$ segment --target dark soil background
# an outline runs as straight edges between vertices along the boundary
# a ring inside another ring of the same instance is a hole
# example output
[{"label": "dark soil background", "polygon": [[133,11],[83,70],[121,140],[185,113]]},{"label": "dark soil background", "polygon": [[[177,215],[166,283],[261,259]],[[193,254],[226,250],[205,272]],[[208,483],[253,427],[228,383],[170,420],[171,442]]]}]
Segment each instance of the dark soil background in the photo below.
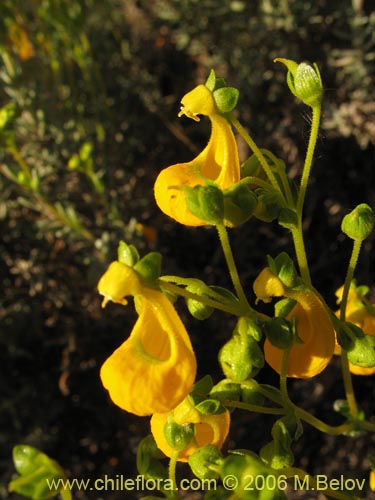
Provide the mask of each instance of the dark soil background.
[{"label": "dark soil background", "polygon": [[[2,288],[0,299],[0,428],[0,499],[18,499],[22,497],[7,492],[7,484],[15,473],[11,455],[14,444],[32,444],[57,460],[71,478],[136,477],[135,454],[139,440],[150,432],[148,419],[130,415],[113,406],[99,380],[100,365],[129,334],[136,318],[133,308],[110,304],[103,311],[96,287],[98,278],[115,255],[119,239],[135,244],[143,254],[153,249],[163,254],[163,273],[200,278],[211,284],[231,287],[215,230],[180,227],[157,210],[151,190],[158,171],[167,165],[191,159],[205,144],[210,130],[205,120],[198,124],[177,118],[180,98],[197,84],[204,82],[211,68],[240,90],[238,115],[261,147],[267,147],[284,159],[291,176],[298,179],[308,140],[309,112],[291,96],[285,83],[285,68],[272,62],[275,56],[318,63],[326,89],[322,124],[305,210],[305,235],[313,281],[331,306],[335,308],[335,291],[343,282],[351,250],[350,241],[339,231],[342,218],[359,203],[375,204],[375,15],[371,1],[258,1],[92,0],[14,2],[6,0],[0,8],[1,84],[0,103],[16,102],[20,111],[15,126],[16,144],[32,170],[38,173],[45,196],[75,210],[80,220],[95,237],[90,241],[47,216],[31,191],[0,175],[0,272]],[[357,493],[363,499],[375,498],[369,490],[369,455],[375,456],[373,435],[329,437],[305,425],[303,435],[294,448],[296,466],[331,477],[366,478],[365,490]],[[252,282],[266,262],[266,255],[286,251],[293,255],[290,234],[276,224],[250,220],[245,226],[229,231],[244,286],[252,299]],[[333,402],[344,397],[338,358],[315,380],[290,382],[292,400],[331,424],[341,423],[341,417],[333,411]],[[210,372],[216,381],[222,378],[216,354],[229,335],[234,321],[219,312],[203,323],[191,318],[181,300],[177,306],[192,338],[198,359],[200,376]],[[257,451],[268,441],[273,418],[236,411],[226,449],[247,448]],[[68,160],[86,140],[94,145],[94,166],[105,184],[106,203],[93,188],[86,172],[67,169]],[[374,235],[364,243],[356,276],[358,283],[369,285],[374,300]],[[374,376],[353,378],[359,405],[368,416],[375,414]],[[28,35],[36,53],[23,61],[8,26],[16,21]],[[134,492],[108,492],[73,491],[74,499],[114,500],[137,497]],[[4,147],[0,153],[0,164],[18,170],[16,160]],[[319,493],[290,491],[289,499],[323,499]],[[266,367],[258,377],[259,381],[277,384],[276,374]],[[153,228],[157,237],[152,239],[137,229],[137,222]],[[247,148],[240,142],[242,160],[248,156]],[[181,478],[189,474],[187,468],[180,467]],[[200,500],[198,492],[185,497]],[[85,33],[91,49],[81,41]]]}]

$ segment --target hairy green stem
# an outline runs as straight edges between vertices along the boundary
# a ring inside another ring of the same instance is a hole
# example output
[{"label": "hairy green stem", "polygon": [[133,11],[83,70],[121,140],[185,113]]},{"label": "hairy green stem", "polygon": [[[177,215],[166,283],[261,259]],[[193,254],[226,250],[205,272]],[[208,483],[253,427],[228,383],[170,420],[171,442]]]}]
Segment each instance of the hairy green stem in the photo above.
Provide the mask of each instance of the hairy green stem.
[{"label": "hairy green stem", "polygon": [[227,231],[225,225],[217,225],[217,230],[227,264],[231,279],[235,290],[241,305],[253,314],[257,314],[251,307],[244,292],[243,288],[241,284],[236,265],[234,259],[229,240]]},{"label": "hairy green stem", "polygon": [[[345,280],[343,292],[340,309],[340,320],[345,321],[347,302],[351,284],[353,279],[354,273],[358,260],[360,252],[362,241],[354,240],[352,252]],[[342,348],[341,357],[341,365],[346,397],[352,417],[355,419],[358,417],[358,407],[355,396],[349,364],[348,356],[346,351]]]},{"label": "hairy green stem", "polygon": [[280,192],[280,188],[275,176],[272,171],[262,152],[258,147],[253,139],[248,132],[234,116],[230,113],[229,121],[242,137],[248,145],[256,157],[262,167],[274,189],[278,192]]}]

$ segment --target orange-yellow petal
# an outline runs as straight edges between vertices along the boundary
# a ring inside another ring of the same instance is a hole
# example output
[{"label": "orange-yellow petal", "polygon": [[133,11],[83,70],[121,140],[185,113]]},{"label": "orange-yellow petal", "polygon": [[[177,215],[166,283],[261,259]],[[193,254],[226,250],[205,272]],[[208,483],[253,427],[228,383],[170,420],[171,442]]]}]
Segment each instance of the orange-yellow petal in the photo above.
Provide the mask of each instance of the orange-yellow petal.
[{"label": "orange-yellow petal", "polygon": [[100,374],[103,385],[108,391],[113,402],[121,408],[125,410],[140,416],[149,415],[156,412],[165,412],[171,410],[185,398],[192,388],[196,374],[196,361],[189,337],[178,315],[170,301],[159,291],[145,288],[140,295],[135,298],[139,317],[130,336],[103,364]]},{"label": "orange-yellow petal", "polygon": [[107,270],[100,279],[98,285],[98,292],[105,297],[102,304],[104,308],[109,300],[124,305],[128,304],[125,297],[131,295],[137,295],[141,292],[142,286],[139,277],[135,271],[130,267],[117,261],[113,261],[110,265]]},{"label": "orange-yellow petal", "polygon": [[[299,290],[286,287],[281,281],[269,268],[265,268],[256,279],[253,286],[258,299],[268,302],[273,297],[285,297],[296,300],[297,303],[287,317],[289,320],[295,317],[297,334],[303,343],[294,343],[290,349],[286,376],[297,378],[310,378],[318,374],[326,368],[333,355],[335,347],[335,333],[328,312],[321,300],[313,291],[306,288]],[[267,339],[264,345],[265,359],[272,368],[280,374],[281,373],[284,350],[277,348]]]},{"label": "orange-yellow petal", "polygon": [[[193,454],[197,449],[208,444],[216,445],[220,450],[229,432],[230,424],[230,413],[226,411],[217,415],[204,415],[200,414],[200,418],[198,422],[194,421],[194,429],[195,431],[194,438],[179,454],[178,461],[187,462],[189,456]],[[171,457],[174,451],[167,442],[164,431],[167,420],[170,413],[159,413],[153,415],[151,419],[151,431],[158,447],[166,456]],[[187,420],[179,425],[192,423]]]}]

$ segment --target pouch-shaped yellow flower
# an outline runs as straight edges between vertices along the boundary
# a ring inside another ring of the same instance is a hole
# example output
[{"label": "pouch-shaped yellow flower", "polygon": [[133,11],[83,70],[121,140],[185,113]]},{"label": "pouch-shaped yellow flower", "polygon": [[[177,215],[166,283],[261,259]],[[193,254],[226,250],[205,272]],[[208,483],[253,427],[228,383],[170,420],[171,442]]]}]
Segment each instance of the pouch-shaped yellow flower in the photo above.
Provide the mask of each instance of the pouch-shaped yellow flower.
[{"label": "pouch-shaped yellow flower", "polygon": [[[362,329],[364,333],[375,336],[375,315],[371,313],[366,305],[365,301],[358,293],[356,285],[352,283],[349,290],[346,311],[346,321],[354,324]],[[362,375],[367,376],[375,373],[375,367],[370,367],[368,368],[355,365],[349,362],[349,368],[351,373],[357,375]],[[337,303],[340,304],[341,302],[343,291],[343,286],[336,291]],[[335,351],[337,355],[341,353],[341,348],[338,344]],[[339,318],[340,311],[337,311],[336,314]]]},{"label": "pouch-shaped yellow flower", "polygon": [[196,374],[196,361],[189,337],[178,315],[170,301],[161,292],[150,289],[144,289],[141,295],[135,296],[136,306],[139,316],[130,336],[103,364],[100,374],[103,385],[108,391],[113,402],[123,409],[140,416],[148,415],[158,412],[166,412],[178,405],[186,396],[192,388]]},{"label": "pouch-shaped yellow flower", "polygon": [[182,107],[179,117],[183,114],[199,122],[199,114],[208,116],[212,125],[211,135],[208,144],[198,156],[189,162],[176,164],[168,167],[160,172],[155,182],[154,191],[156,201],[159,207],[164,213],[180,223],[189,226],[199,226],[208,224],[191,213],[187,208],[183,187],[193,187],[199,185],[205,185],[207,180],[214,181],[218,187],[223,190],[230,187],[239,182],[240,178],[240,166],[237,145],[230,124],[216,109],[212,92],[204,85],[199,85],[181,99]]},{"label": "pouch-shaped yellow flower", "polygon": [[[309,288],[294,289],[286,287],[277,276],[272,273],[270,269],[266,268],[260,274],[254,282],[254,290],[257,296],[263,300],[283,296],[296,300],[296,304],[286,318],[290,320],[295,317],[297,334],[302,343],[297,342],[292,345],[290,349],[286,376],[296,378],[311,378],[318,374],[325,369],[333,356],[335,345],[335,333],[328,313],[320,298]],[[284,350],[274,346],[267,338],[264,345],[265,359],[272,368],[280,374],[281,373]]]},{"label": "pouch-shaped yellow flower", "polygon": [[[215,415],[204,415],[195,410],[191,412],[192,419],[188,419],[188,413],[184,407],[180,412],[178,405],[175,410],[169,413],[157,413],[152,416],[151,421],[151,431],[158,447],[166,456],[171,457],[174,452],[173,448],[169,445],[165,433],[165,429],[168,419],[171,415],[177,424],[181,425],[194,424],[194,435],[192,439],[184,449],[179,452],[178,461],[183,462],[187,462],[189,457],[199,448],[206,445],[211,444],[221,448],[229,432],[230,424],[230,413],[226,410],[225,412]],[[187,418],[178,418],[185,414]],[[185,402],[181,402],[181,409],[184,405]]]}]

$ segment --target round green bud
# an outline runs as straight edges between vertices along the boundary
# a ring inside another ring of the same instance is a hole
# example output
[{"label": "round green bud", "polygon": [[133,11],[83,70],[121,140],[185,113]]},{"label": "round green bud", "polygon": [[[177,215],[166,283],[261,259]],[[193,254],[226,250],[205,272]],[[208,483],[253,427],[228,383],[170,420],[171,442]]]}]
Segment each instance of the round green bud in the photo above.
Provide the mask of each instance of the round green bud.
[{"label": "round green bud", "polygon": [[316,64],[314,62],[313,66],[303,62],[298,64],[294,61],[282,58],[277,58],[273,61],[283,63],[288,68],[287,79],[287,83],[291,92],[294,95],[307,105],[313,107],[320,104],[323,94],[323,86],[319,70]]},{"label": "round green bud", "polygon": [[237,382],[241,382],[251,377],[255,376],[264,365],[264,357],[262,352],[255,340],[251,337],[247,335],[241,335],[235,334],[222,348],[219,353],[219,361],[226,377],[232,381]]},{"label": "round green bud", "polygon": [[374,214],[372,210],[369,205],[365,204],[360,204],[351,212],[344,217],[342,222],[341,227],[342,232],[346,234],[350,238],[358,241],[362,241],[368,237],[372,231],[374,227]]}]

